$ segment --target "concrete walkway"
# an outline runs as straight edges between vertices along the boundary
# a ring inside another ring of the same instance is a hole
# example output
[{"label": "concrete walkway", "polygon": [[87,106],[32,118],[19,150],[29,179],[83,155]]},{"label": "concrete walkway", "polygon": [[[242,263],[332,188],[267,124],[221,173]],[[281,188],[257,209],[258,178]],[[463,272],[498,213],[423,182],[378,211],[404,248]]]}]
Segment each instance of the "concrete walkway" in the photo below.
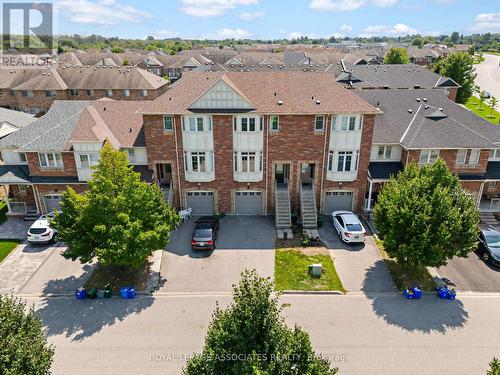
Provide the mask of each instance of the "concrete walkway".
[{"label": "concrete walkway", "polygon": [[9,218],[7,221],[0,225],[0,239],[18,239],[22,240],[26,239],[27,232],[30,227],[34,222],[25,221],[22,219],[13,218]]}]

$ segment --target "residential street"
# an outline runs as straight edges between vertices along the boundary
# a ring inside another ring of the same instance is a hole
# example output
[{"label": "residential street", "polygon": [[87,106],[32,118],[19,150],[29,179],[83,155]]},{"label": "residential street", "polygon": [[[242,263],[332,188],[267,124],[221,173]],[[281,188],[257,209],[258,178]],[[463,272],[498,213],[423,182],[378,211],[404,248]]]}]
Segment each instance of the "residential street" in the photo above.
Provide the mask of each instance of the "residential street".
[{"label": "residential street", "polygon": [[[494,355],[499,355],[500,329],[500,296],[483,294],[460,295],[457,301],[439,300],[433,293],[418,301],[409,301],[393,293],[355,294],[345,296],[323,295],[287,295],[281,300],[292,305],[284,310],[290,325],[297,323],[309,332],[316,351],[332,357],[343,375],[356,374],[484,374],[488,363]],[[46,325],[49,339],[56,347],[54,375],[101,373],[104,367],[107,374],[178,374],[183,366],[185,356],[201,350],[205,333],[217,300],[223,305],[230,301],[230,295],[163,295],[152,297],[140,296],[135,300],[124,301],[119,299],[78,301],[72,298],[28,299],[37,303],[42,319]]]},{"label": "residential street", "polygon": [[484,56],[485,60],[480,64],[476,65],[476,71],[477,75],[476,79],[476,83],[480,86],[481,90],[486,90],[492,93],[496,98],[500,98],[500,56],[485,53]]}]

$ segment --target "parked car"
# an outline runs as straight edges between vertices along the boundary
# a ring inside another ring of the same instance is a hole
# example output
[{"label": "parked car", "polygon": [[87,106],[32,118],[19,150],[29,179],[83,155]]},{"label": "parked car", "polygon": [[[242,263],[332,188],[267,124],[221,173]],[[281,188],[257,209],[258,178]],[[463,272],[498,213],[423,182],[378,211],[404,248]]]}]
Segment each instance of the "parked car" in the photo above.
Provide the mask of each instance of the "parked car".
[{"label": "parked car", "polygon": [[478,251],[484,261],[488,262],[493,265],[500,266],[500,233],[491,227],[482,227],[478,238],[479,242],[478,247]]},{"label": "parked car", "polygon": [[484,96],[486,99],[490,99],[492,97],[492,93],[488,91],[485,90],[484,92]]},{"label": "parked car", "polygon": [[341,240],[347,243],[353,243],[364,242],[365,240],[366,231],[358,218],[355,214],[349,211],[335,211],[331,214],[334,227]]},{"label": "parked car", "polygon": [[50,226],[50,220],[54,217],[54,213],[48,213],[50,214],[40,216],[32,225],[29,229],[27,235],[27,242],[34,244],[40,244],[53,243],[57,242],[58,237],[58,233],[55,229]]},{"label": "parked car", "polygon": [[219,228],[219,218],[215,216],[203,216],[195,221],[196,225],[193,233],[191,245],[193,250],[213,250],[216,248],[216,244],[217,236]]}]

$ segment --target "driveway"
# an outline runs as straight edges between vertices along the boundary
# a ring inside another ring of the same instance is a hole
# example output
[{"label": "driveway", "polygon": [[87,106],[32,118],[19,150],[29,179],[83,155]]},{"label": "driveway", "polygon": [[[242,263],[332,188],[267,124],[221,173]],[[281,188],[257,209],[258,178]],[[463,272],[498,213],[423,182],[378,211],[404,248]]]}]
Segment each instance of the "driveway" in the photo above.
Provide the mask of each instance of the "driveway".
[{"label": "driveway", "polygon": [[475,70],[477,74],[477,76],[475,80],[476,84],[480,86],[481,90],[486,90],[492,93],[496,98],[500,98],[500,56],[488,54],[483,54],[485,59],[482,63],[475,66]]},{"label": "driveway", "polygon": [[329,250],[331,255],[334,259],[335,268],[345,288],[350,292],[361,291],[366,293],[375,292],[389,292],[396,291],[395,287],[384,263],[380,256],[378,249],[372,237],[368,236],[364,244],[346,244],[340,240],[333,226],[331,219],[329,217],[324,219],[324,224],[319,230],[321,238]]},{"label": "driveway", "polygon": [[484,262],[475,252],[471,252],[467,258],[460,258],[456,257],[449,261],[447,265],[437,270],[440,277],[446,279],[458,290],[463,291],[486,292],[500,292],[500,268],[496,268]]},{"label": "driveway", "polygon": [[30,227],[33,223],[29,221],[24,221],[23,219],[13,218],[9,218],[7,221],[0,225],[0,239],[18,239],[23,240],[26,238],[27,232]]},{"label": "driveway", "polygon": [[160,292],[173,292],[177,293],[196,292],[228,292],[232,290],[232,285],[239,281],[241,272],[245,269],[256,269],[259,274],[266,277],[274,277],[274,260],[275,230],[273,222],[268,217],[254,216],[226,216],[221,220],[217,243],[217,249],[212,252],[191,250],[191,237],[195,225],[193,220],[183,224],[180,228],[172,233],[170,241],[163,255],[161,275],[163,280]]}]

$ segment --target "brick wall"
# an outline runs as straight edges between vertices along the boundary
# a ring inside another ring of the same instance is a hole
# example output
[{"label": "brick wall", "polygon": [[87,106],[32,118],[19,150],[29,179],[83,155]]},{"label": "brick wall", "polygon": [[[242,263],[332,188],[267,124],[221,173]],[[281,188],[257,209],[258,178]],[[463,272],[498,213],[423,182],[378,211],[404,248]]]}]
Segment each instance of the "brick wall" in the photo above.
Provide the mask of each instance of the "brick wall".
[{"label": "brick wall", "polygon": [[[484,174],[486,171],[489,155],[490,149],[481,150],[479,164],[475,165],[457,165],[456,162],[458,150],[440,150],[439,156],[444,160],[450,169],[453,173],[462,174]],[[406,164],[407,160],[407,156],[409,153],[408,159],[408,163],[414,162],[418,163],[420,155],[420,150],[408,150],[410,151],[403,150],[402,159],[403,164]]]},{"label": "brick wall", "polygon": [[63,168],[44,168],[40,167],[39,161],[38,154],[34,152],[26,153],[27,156],[28,164],[31,175],[38,176],[77,176],[76,163],[75,164],[74,154],[71,152],[63,152],[61,153],[63,164]]},{"label": "brick wall", "polygon": [[35,187],[37,192],[40,205],[40,209],[42,213],[46,213],[46,209],[45,205],[44,196],[50,194],[61,194],[65,192],[68,187],[72,187],[76,193],[80,194],[84,192],[88,188],[88,184],[36,184]]}]

